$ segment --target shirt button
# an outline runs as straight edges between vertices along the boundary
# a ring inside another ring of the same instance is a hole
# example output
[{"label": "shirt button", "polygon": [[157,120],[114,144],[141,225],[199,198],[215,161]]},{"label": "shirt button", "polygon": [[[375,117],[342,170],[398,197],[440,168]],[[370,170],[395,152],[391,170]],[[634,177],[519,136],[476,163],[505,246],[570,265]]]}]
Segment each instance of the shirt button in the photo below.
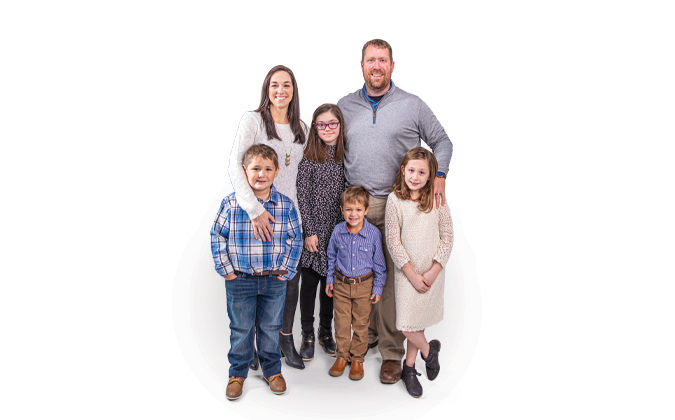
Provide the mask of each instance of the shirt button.
[{"label": "shirt button", "polygon": [[355,254],[352,254],[352,256],[355,256]]},{"label": "shirt button", "polygon": [[353,244],[355,244],[355,241],[353,241]]}]

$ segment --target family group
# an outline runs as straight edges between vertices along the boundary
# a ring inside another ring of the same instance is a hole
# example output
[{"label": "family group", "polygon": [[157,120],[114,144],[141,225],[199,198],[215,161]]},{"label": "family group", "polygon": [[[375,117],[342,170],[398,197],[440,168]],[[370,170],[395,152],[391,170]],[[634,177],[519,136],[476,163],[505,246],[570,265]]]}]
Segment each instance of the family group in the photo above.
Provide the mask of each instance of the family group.
[{"label": "family group", "polygon": [[[291,69],[277,65],[269,71],[263,83],[259,107],[241,118],[229,164],[229,175],[234,191],[223,199],[211,232],[211,246],[216,270],[225,279],[227,311],[230,322],[229,378],[225,396],[231,400],[240,398],[249,369],[260,369],[272,392],[282,395],[288,387],[281,373],[281,357],[291,367],[301,369],[314,358],[314,345],[317,340],[324,352],[336,358],[328,374],[340,377],[349,365],[349,378],[356,381],[364,377],[363,362],[367,350],[377,347],[382,357],[379,381],[389,385],[402,379],[409,394],[418,398],[423,392],[415,364],[419,352],[429,380],[435,379],[440,371],[439,354],[441,347],[439,340],[428,341],[423,330],[443,320],[444,272],[453,244],[452,221],[445,198],[445,180],[452,153],[452,143],[437,119],[423,100],[397,87],[391,79],[394,66],[391,46],[385,40],[373,39],[362,47],[361,66],[365,83],[362,88],[340,99],[337,104],[323,104],[315,110],[309,128],[300,119],[298,85]],[[299,299],[302,339],[298,354],[291,331]],[[319,325],[315,336],[314,317],[317,288],[319,293]],[[422,139],[432,150],[420,147]]]}]

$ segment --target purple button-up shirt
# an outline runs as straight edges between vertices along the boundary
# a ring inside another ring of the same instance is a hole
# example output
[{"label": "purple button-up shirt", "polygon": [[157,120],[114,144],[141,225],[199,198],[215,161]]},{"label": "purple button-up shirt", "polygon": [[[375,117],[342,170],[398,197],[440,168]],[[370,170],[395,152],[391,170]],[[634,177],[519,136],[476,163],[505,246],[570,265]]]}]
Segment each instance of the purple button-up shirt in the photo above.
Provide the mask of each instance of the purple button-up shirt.
[{"label": "purple button-up shirt", "polygon": [[335,227],[330,239],[327,252],[328,264],[326,275],[326,284],[333,284],[334,271],[336,267],[344,275],[350,277],[357,277],[372,271],[374,272],[373,288],[372,293],[380,296],[386,280],[386,265],[384,256],[380,231],[373,225],[364,219],[364,225],[359,233],[353,234],[348,231],[346,222],[342,222]]}]

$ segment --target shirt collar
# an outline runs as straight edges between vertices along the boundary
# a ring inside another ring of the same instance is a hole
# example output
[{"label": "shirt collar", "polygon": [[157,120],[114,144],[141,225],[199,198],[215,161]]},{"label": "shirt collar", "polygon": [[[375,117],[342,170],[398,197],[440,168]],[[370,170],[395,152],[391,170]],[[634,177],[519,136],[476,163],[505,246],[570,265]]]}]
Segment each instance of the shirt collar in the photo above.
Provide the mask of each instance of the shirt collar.
[{"label": "shirt collar", "polygon": [[366,86],[365,82],[362,88],[362,91],[365,97],[370,103],[373,108],[376,108],[379,104],[389,93],[393,91],[394,87],[394,83],[393,80],[390,80],[390,84],[389,89],[385,93],[380,100],[376,102],[367,94]]},{"label": "shirt collar", "polygon": [[270,194],[267,200],[265,200],[265,201],[261,199],[256,197],[260,203],[270,202],[274,205],[276,205],[280,200],[280,194],[276,189],[274,185],[272,185]]},{"label": "shirt collar", "polygon": [[[363,236],[361,237],[367,238],[368,236],[366,232],[370,230],[370,226],[372,226],[368,221],[368,220],[364,218],[364,224],[362,228],[356,235]],[[341,233],[346,234],[353,235],[349,231],[347,227],[347,223],[345,222],[344,222]]]}]

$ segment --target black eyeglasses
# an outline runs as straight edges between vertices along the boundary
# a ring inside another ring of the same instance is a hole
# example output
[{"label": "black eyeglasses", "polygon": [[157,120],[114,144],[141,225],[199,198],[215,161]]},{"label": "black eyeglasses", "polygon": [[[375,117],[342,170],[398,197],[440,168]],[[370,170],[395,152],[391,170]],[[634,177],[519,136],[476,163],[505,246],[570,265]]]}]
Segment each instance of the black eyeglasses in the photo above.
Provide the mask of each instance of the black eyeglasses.
[{"label": "black eyeglasses", "polygon": [[334,121],[334,122],[325,123],[321,122],[317,123],[314,124],[317,129],[320,130],[325,130],[326,128],[335,129],[339,126],[339,122],[338,121]]}]

